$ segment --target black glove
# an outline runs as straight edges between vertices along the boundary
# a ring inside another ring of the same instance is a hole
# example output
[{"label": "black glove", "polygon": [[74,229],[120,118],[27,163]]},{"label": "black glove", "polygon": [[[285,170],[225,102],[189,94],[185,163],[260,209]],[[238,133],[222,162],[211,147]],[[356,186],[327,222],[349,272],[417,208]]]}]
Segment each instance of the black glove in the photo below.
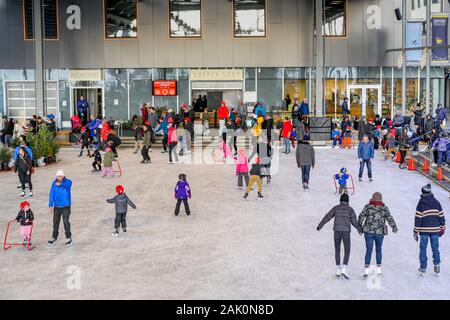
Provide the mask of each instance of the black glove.
[{"label": "black glove", "polygon": [[416,232],[414,232],[413,235],[415,241],[418,241],[418,233]]},{"label": "black glove", "polygon": [[317,227],[317,231],[320,231],[321,228],[319,227]]},{"label": "black glove", "polygon": [[395,225],[392,229],[393,234],[394,233],[397,233],[398,231],[398,229]]}]

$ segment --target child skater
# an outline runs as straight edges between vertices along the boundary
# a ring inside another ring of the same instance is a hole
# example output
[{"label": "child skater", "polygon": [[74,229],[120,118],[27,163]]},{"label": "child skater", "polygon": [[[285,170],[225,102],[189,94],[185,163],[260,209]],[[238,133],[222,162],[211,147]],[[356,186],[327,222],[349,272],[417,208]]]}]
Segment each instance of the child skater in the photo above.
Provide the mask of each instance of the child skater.
[{"label": "child skater", "polygon": [[263,198],[262,191],[262,187],[261,172],[262,164],[261,166],[262,161],[260,157],[257,157],[254,164],[252,164],[252,167],[250,171],[250,175],[249,182],[245,191],[244,198],[245,199],[247,198],[250,191],[253,186],[254,183],[256,183],[258,187],[258,199],[262,199]]},{"label": "child skater", "polygon": [[20,223],[20,232],[23,237],[24,238],[23,243],[24,246],[29,245],[31,245],[31,233],[34,216],[32,210],[30,209],[30,205],[28,201],[23,201],[20,205],[20,210],[15,220]]},{"label": "child skater", "polygon": [[111,148],[110,147],[106,147],[105,150],[105,152],[103,160],[102,177],[104,177],[109,176],[114,177],[113,163],[114,155],[114,154]]},{"label": "child skater", "polygon": [[[334,207],[329,211],[318,225],[317,229],[319,232],[327,222],[334,218],[334,237],[335,251],[336,273],[337,278],[343,277],[345,279],[349,279],[347,272],[347,268],[350,256],[351,240],[350,234],[351,232],[351,226],[357,229],[358,233],[362,236],[363,229],[358,223],[356,214],[352,207],[349,206],[349,197],[347,193],[343,193],[340,198],[340,204]],[[342,268],[340,263],[341,259],[341,241],[344,245],[344,258]]]},{"label": "child skater", "polygon": [[93,170],[91,171],[92,173],[101,172],[102,170],[102,160],[101,153],[100,155],[98,144],[96,147],[95,145],[94,155],[93,153],[94,160],[92,164]]},{"label": "child skater", "polygon": [[107,203],[115,203],[115,208],[116,214],[114,230],[112,236],[118,237],[119,231],[120,225],[124,233],[128,232],[127,231],[126,215],[127,215],[128,206],[133,207],[131,208],[136,209],[136,205],[131,201],[125,193],[123,185],[116,185],[116,192],[118,194],[111,199],[106,199]]},{"label": "child skater", "polygon": [[334,149],[336,147],[337,143],[339,143],[339,147],[342,148],[342,141],[341,132],[338,127],[335,127],[333,131],[332,132],[332,137],[333,143],[332,148]]},{"label": "child skater", "polygon": [[186,179],[186,175],[184,174],[180,174],[179,176],[179,180],[176,185],[175,188],[174,192],[174,196],[177,201],[175,209],[175,216],[178,216],[180,210],[181,202],[183,202],[186,214],[187,215],[189,216],[191,214],[188,202],[188,198],[190,199],[192,195],[190,187]]},{"label": "child skater", "polygon": [[342,167],[339,173],[335,175],[335,179],[338,180],[339,188],[339,194],[348,193],[347,182],[350,176],[347,173],[347,169]]},{"label": "child skater", "polygon": [[243,148],[240,148],[238,152],[238,156],[239,157],[235,158],[236,162],[236,174],[238,178],[237,186],[238,190],[243,188],[243,179],[245,179],[246,186],[248,186],[249,182],[249,177],[248,170],[249,172],[248,165],[248,159]]},{"label": "child skater", "polygon": [[80,140],[81,148],[79,156],[80,158],[82,155],[85,147],[87,149],[88,157],[92,157],[91,156],[89,148],[90,140],[90,136],[86,129],[86,127],[82,127],[81,130],[81,138]]}]

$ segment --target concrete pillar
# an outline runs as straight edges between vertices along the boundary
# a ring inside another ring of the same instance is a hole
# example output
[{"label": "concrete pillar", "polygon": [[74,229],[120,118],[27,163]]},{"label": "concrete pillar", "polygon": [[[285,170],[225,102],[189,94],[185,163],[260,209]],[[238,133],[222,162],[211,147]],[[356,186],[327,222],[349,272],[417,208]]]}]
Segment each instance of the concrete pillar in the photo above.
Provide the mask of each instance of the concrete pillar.
[{"label": "concrete pillar", "polygon": [[323,83],[324,53],[324,40],[322,35],[323,17],[323,8],[322,4],[323,0],[315,0],[315,48],[314,52],[315,56],[315,73],[316,87],[315,110],[315,116],[323,116]]},{"label": "concrete pillar", "polygon": [[429,50],[431,34],[431,4],[432,6],[431,0],[427,1],[426,16],[426,85],[425,102],[426,114],[430,113],[430,84],[431,86],[430,78],[431,50]]},{"label": "concrete pillar", "polygon": [[406,0],[402,0],[402,114],[405,115],[406,109],[406,50],[405,52],[406,44],[406,33],[407,17]]},{"label": "concrete pillar", "polygon": [[42,0],[33,0],[33,16],[35,55],[35,85],[36,101],[35,99],[36,107],[36,113],[43,116],[46,115],[45,100],[45,96],[44,92],[45,88],[44,67],[43,47],[44,43],[43,24],[43,11]]}]

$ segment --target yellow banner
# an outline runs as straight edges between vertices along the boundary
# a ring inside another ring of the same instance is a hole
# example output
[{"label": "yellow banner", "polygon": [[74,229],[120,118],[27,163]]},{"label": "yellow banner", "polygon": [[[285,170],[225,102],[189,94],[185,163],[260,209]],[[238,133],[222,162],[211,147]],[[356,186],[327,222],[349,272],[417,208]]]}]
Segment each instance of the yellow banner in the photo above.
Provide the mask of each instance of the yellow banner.
[{"label": "yellow banner", "polygon": [[244,77],[243,69],[190,69],[190,80],[193,81],[242,81]]},{"label": "yellow banner", "polygon": [[69,81],[101,81],[102,79],[102,71],[100,70],[94,69],[96,70],[69,70]]}]

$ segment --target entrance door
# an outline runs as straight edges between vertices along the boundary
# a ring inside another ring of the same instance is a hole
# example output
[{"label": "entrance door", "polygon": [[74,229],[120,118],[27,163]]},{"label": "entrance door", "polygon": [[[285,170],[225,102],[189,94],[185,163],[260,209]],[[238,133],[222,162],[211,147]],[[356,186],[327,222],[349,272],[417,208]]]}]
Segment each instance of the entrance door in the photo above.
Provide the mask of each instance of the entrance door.
[{"label": "entrance door", "polygon": [[223,101],[223,92],[221,91],[208,91],[207,94],[208,105],[208,109],[209,111],[213,110],[217,110],[220,106],[222,101]]},{"label": "entrance door", "polygon": [[366,119],[375,118],[376,113],[377,114],[381,115],[382,108],[381,103],[381,85],[349,85],[347,89],[347,95],[350,101],[350,110],[352,116],[364,117]]},{"label": "entrance door", "polygon": [[74,88],[73,91],[73,114],[77,114],[77,103],[81,96],[83,96],[85,100],[89,103],[89,107],[88,111],[89,117],[92,115],[95,117],[99,116],[103,116],[103,110],[102,105],[103,101],[102,96],[102,88]]}]

